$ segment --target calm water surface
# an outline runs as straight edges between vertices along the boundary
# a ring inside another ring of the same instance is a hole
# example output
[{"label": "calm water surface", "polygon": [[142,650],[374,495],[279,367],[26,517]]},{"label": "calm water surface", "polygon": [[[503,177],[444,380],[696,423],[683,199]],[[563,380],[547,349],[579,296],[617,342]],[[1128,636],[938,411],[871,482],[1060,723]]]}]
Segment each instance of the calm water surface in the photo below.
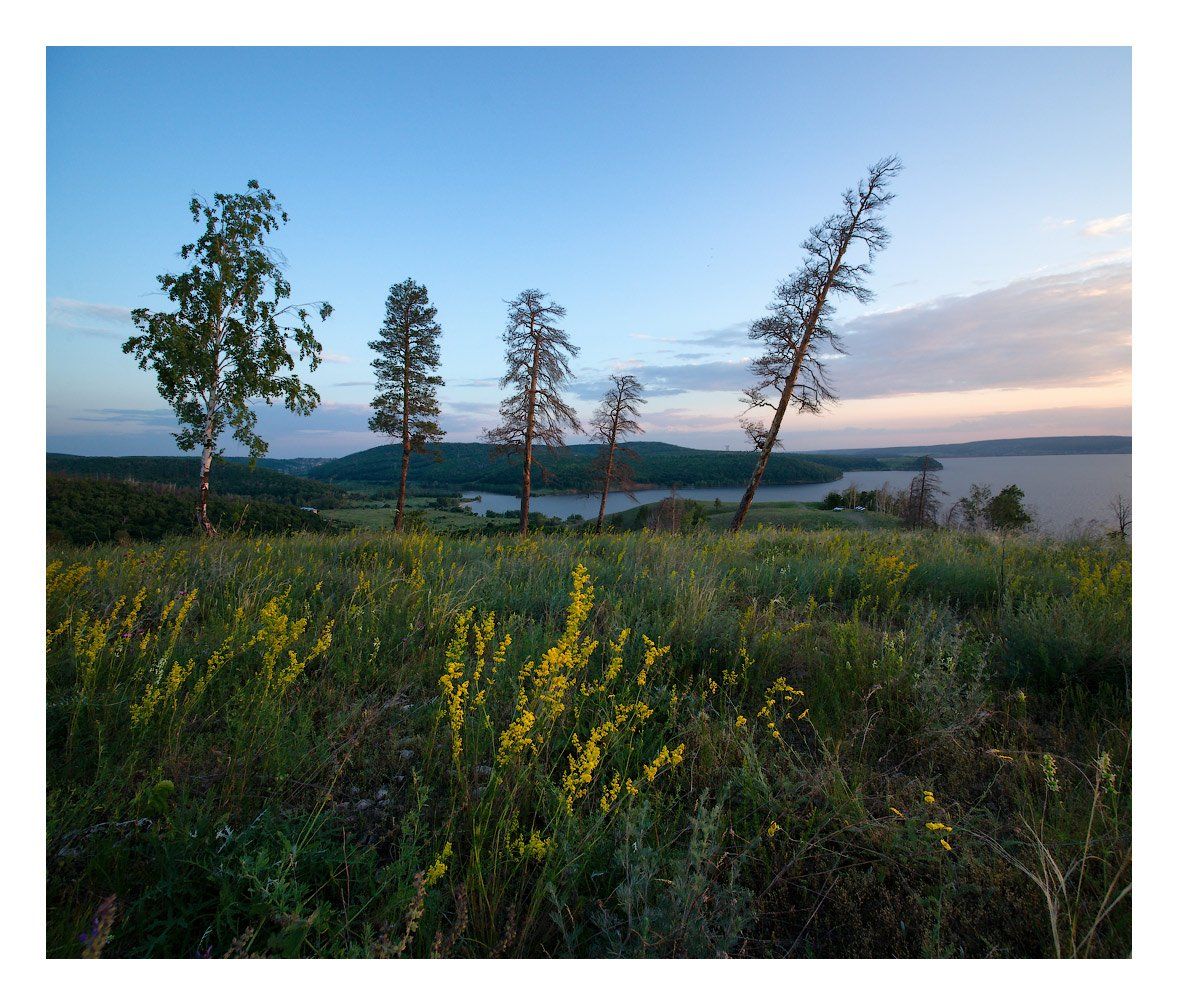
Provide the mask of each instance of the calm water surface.
[{"label": "calm water surface", "polygon": [[[942,458],[944,470],[938,473],[947,495],[943,498],[946,506],[969,492],[972,483],[988,484],[996,491],[1009,484],[1017,484],[1026,494],[1026,502],[1036,514],[1040,530],[1060,535],[1092,519],[1105,524],[1111,520],[1108,504],[1119,493],[1131,498],[1131,455],[1071,455],[1022,457]],[[817,501],[833,490],[841,491],[853,482],[861,489],[878,488],[886,483],[894,490],[908,485],[912,472],[853,472],[832,483],[760,488],[757,501]],[[595,518],[600,498],[589,495],[549,495],[532,497],[532,511],[563,518],[576,514]],[[708,501],[738,502],[744,492],[744,485],[679,491],[682,497]],[[669,495],[665,489],[636,492],[637,504],[621,493],[610,494],[606,512],[613,513],[640,504],[651,504]],[[485,494],[470,506],[475,513],[519,509],[519,497],[497,494]]]}]

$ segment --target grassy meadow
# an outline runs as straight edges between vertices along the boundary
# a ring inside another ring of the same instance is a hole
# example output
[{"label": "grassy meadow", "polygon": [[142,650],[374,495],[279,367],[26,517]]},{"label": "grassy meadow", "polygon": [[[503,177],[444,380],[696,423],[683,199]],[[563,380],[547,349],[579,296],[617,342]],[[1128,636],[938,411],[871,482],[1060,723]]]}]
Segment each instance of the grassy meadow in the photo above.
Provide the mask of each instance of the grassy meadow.
[{"label": "grassy meadow", "polygon": [[371,531],[49,549],[47,576],[48,955],[53,956],[741,956],[1127,956],[1131,951],[1130,557],[1115,541],[1008,541],[951,532],[765,527],[746,533],[469,536]]}]

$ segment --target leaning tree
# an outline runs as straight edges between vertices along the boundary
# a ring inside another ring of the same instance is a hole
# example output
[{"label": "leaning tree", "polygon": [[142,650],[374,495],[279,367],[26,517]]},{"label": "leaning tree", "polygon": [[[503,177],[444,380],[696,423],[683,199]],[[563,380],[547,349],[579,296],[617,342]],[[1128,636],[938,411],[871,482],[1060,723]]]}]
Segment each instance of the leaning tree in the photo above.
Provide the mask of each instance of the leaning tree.
[{"label": "leaning tree", "polygon": [[269,445],[255,431],[257,415],[253,407],[259,400],[270,406],[276,399],[295,414],[309,415],[320,401],[317,391],[296,374],[292,348],[313,372],[320,364],[322,349],[310,325],[311,309],[324,321],[333,310],[328,303],[284,304],[292,295],[281,254],[267,246],[267,237],[289,219],[272,192],[251,179],[244,194],[215,194],[211,201],[194,196],[189,207],[193,220],[204,225],[195,241],[180,247],[180,258],[192,264],[185,272],[157,276],[161,289],[174,306],[173,311],[132,310],[132,320],[141,333],[126,340],[121,349],[135,356],[141,369],[154,369],[160,395],[171,404],[182,429],[173,436],[182,451],[202,448],[196,520],[207,536],[216,533],[207,513],[212,457],[221,455],[218,442],[227,425],[233,432],[233,438],[248,448],[251,463],[266,453]]},{"label": "leaning tree", "polygon": [[373,362],[376,382],[369,427],[400,442],[401,448],[399,488],[394,529],[402,530],[410,459],[412,452],[426,453],[430,445],[441,441],[445,434],[436,421],[440,412],[436,389],[444,382],[435,372],[440,364],[439,339],[442,329],[435,320],[437,309],[430,301],[427,288],[410,278],[391,286],[386,302],[386,316],[377,338],[367,344],[377,355]]},{"label": "leaning tree", "polygon": [[521,456],[523,465],[519,530],[524,536],[528,530],[534,449],[537,442],[551,450],[563,447],[565,430],[582,432],[575,412],[562,398],[562,391],[572,377],[570,359],[578,355],[579,349],[556,323],[567,314],[564,307],[550,300],[538,289],[527,289],[508,304],[508,323],[502,336],[505,346],[506,373],[499,383],[502,388],[512,387],[514,391],[500,403],[500,425],[483,432],[496,455],[513,454]]},{"label": "leaning tree", "polygon": [[635,456],[634,451],[623,443],[626,437],[642,433],[643,429],[638,422],[639,406],[646,403],[642,384],[633,375],[611,375],[611,385],[596,410],[590,422],[592,439],[603,446],[595,462],[595,473],[601,487],[601,501],[595,529],[599,533],[603,527],[608,496],[612,486],[616,485],[633,499],[633,473],[630,465]]},{"label": "leaning tree", "polygon": [[[792,403],[800,412],[818,413],[835,396],[827,378],[825,358],[846,352],[830,322],[836,300],[847,296],[863,304],[873,296],[865,284],[875,254],[887,246],[890,236],[882,224],[882,210],[893,197],[888,187],[902,166],[895,156],[877,162],[855,189],[844,192],[842,209],[812,229],[802,245],[805,256],[802,266],[778,286],[768,315],[751,324],[749,336],[763,345],[763,352],[749,367],[757,383],[745,391],[746,416],[741,423],[758,453],[757,463],[730,527],[735,532],[742,527],[780,434],[781,424]],[[768,425],[747,416],[755,408],[774,409]],[[856,252],[866,255],[855,261]]]}]

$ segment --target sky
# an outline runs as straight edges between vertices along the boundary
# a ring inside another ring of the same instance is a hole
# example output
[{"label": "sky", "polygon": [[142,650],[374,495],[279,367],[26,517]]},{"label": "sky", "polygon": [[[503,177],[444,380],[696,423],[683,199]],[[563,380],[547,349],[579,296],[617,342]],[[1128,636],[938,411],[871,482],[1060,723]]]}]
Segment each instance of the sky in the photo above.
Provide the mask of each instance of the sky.
[{"label": "sky", "polygon": [[291,219],[272,243],[285,255],[295,300],[328,300],[335,313],[317,328],[325,359],[311,379],[323,402],[309,418],[263,406],[259,427],[274,457],[335,457],[382,442],[366,428],[372,389],[370,342],[381,323],[388,286],[410,276],[428,287],[442,326],[442,423],[451,441],[471,441],[496,422],[507,299],[536,286],[568,309],[564,327],[580,347],[569,400],[587,419],[610,373],[635,373],[647,388],[643,438],[700,447],[743,449],[740,396],[755,349],[746,329],[801,260],[800,242],[876,159],[895,152],[904,163],[886,219],[894,240],[876,261],[871,304],[842,303],[834,317],[850,352],[829,367],[841,401],[821,416],[789,415],[781,443],[795,450],[953,442],[998,437],[1131,432],[1131,59],[1127,48],[291,49],[50,48],[47,58],[47,449],[84,454],[174,453],[175,420],[150,376],[120,351],[134,307],[167,308],[154,277],[181,268],[177,249],[196,234],[187,206],[192,195],[240,191],[254,177],[276,193]]}]

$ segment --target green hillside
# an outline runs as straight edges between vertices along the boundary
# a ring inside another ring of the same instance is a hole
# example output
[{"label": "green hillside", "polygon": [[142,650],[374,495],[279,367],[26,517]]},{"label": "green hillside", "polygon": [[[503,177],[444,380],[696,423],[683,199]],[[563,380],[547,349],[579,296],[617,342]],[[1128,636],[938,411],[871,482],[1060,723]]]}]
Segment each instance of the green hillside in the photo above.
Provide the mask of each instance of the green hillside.
[{"label": "green hillside", "polygon": [[[81,477],[51,473],[47,476],[46,497],[46,535],[50,543],[80,545],[158,540],[175,535],[187,535],[194,532],[195,491],[141,484],[104,478]],[[211,521],[222,531],[282,533],[297,530],[322,530],[328,526],[323,519],[296,506],[258,498],[222,495],[213,495],[209,504]]]},{"label": "green hillside", "polygon": [[[244,460],[226,458],[214,461],[211,479],[213,497],[224,494],[297,506],[325,507],[337,504],[346,496],[339,488],[288,474],[260,464],[251,469]],[[49,453],[47,457],[47,472],[59,474],[133,481],[159,486],[169,486],[187,490],[197,486],[199,474],[199,459],[191,456],[92,457]]]},{"label": "green hillside", "polygon": [[[656,487],[676,484],[687,489],[739,484],[748,480],[756,459],[751,451],[701,450],[657,442],[637,442],[630,445],[638,456],[633,466],[638,485]],[[410,483],[418,489],[458,491],[465,490],[511,493],[518,491],[521,467],[517,458],[492,457],[489,445],[478,443],[444,443],[437,449],[441,460],[414,454],[410,464]],[[763,485],[822,483],[837,480],[845,470],[891,470],[917,466],[915,458],[856,458],[781,453],[771,457]],[[391,485],[399,474],[401,447],[387,444],[340,458],[310,469],[310,476],[324,481],[368,485]],[[535,456],[548,470],[548,478],[538,482],[538,488],[553,491],[592,490],[592,460],[600,448],[592,444],[580,444],[555,455],[541,449]]]}]

